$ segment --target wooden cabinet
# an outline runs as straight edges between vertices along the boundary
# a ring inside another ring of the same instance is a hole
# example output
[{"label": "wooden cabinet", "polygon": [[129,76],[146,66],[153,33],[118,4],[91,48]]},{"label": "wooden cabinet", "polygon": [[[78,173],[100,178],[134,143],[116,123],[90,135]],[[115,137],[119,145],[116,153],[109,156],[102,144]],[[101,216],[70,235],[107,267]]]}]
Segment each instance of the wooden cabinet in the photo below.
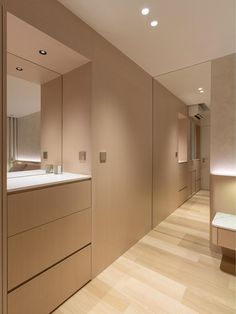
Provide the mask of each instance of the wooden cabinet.
[{"label": "wooden cabinet", "polygon": [[91,243],[91,209],[87,209],[80,212],[76,213],[55,221],[30,230],[11,237],[8,240],[8,289],[10,290],[18,285],[34,276],[49,267],[85,246]]},{"label": "wooden cabinet", "polygon": [[91,184],[91,180],[87,180],[39,189],[8,194],[8,299],[8,314],[49,313],[83,285],[91,279]]},{"label": "wooden cabinet", "polygon": [[58,306],[88,282],[91,278],[91,246],[89,246],[74,254],[41,274],[8,294],[8,314],[49,314]]},{"label": "wooden cabinet", "polygon": [[8,237],[21,232],[22,232],[58,219],[87,208],[91,207],[91,183],[90,179],[85,181],[77,182],[54,186],[28,191],[16,193],[12,193],[8,195]]}]

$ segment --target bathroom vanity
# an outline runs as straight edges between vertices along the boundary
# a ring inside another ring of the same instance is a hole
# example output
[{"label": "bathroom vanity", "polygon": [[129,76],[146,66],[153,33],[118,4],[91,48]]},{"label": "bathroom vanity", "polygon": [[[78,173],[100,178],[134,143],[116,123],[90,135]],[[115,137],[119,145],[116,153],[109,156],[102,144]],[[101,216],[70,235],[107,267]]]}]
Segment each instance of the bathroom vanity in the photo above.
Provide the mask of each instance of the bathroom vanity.
[{"label": "bathroom vanity", "polygon": [[8,210],[8,314],[31,313],[38,314],[49,313],[57,307],[91,279],[91,176],[65,173],[60,175],[48,174],[29,175],[21,177],[8,178],[8,194],[7,198]]}]

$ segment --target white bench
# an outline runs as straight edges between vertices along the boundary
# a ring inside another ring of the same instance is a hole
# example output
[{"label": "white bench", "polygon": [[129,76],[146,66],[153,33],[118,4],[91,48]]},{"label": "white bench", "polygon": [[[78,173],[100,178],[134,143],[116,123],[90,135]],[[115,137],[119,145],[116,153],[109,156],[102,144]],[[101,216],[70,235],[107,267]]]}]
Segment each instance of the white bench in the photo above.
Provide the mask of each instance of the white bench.
[{"label": "white bench", "polygon": [[213,244],[226,248],[233,250],[236,250],[236,215],[229,214],[220,212],[217,212],[212,222],[212,238]]},{"label": "white bench", "polygon": [[212,222],[212,243],[222,248],[222,258],[220,268],[223,271],[231,274],[236,276],[236,261],[235,257],[236,245],[236,215],[229,214],[220,212],[217,212]]}]

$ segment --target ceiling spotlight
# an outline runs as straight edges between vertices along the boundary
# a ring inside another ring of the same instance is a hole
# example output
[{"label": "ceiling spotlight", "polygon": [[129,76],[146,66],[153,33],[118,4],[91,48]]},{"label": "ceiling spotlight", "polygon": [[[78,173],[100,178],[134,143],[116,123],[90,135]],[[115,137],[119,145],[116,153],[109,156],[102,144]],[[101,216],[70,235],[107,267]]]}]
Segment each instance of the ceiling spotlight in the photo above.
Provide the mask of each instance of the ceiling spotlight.
[{"label": "ceiling spotlight", "polygon": [[47,51],[45,50],[39,50],[39,53],[42,55],[47,55]]},{"label": "ceiling spotlight", "polygon": [[197,89],[200,91],[204,89],[201,87]]},{"label": "ceiling spotlight", "polygon": [[142,12],[142,16],[143,14],[144,16],[149,14],[150,11],[149,8],[143,8],[141,12]]},{"label": "ceiling spotlight", "polygon": [[152,27],[156,27],[158,25],[158,21],[157,20],[153,20],[150,24]]},{"label": "ceiling spotlight", "polygon": [[22,70],[23,72],[23,68],[21,67],[16,67],[16,70],[21,72]]},{"label": "ceiling spotlight", "polygon": [[200,93],[204,93],[204,90],[200,90]]}]

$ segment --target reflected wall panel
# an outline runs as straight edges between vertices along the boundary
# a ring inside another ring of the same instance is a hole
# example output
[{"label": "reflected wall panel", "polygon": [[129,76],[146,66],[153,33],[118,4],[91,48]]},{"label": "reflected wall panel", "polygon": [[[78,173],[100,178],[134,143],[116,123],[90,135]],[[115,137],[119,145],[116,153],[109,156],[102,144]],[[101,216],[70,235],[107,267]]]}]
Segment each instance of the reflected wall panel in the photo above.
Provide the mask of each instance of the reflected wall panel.
[{"label": "reflected wall panel", "polygon": [[[62,79],[63,78],[59,77],[55,79],[46,83],[41,86],[41,148],[42,168],[47,164],[62,164]],[[43,151],[48,153],[47,159],[43,158]]]},{"label": "reflected wall panel", "polygon": [[178,117],[179,113],[183,115],[187,116],[187,109],[186,105],[165,88],[165,87],[155,80],[154,81],[153,90],[154,94],[153,111],[153,226],[157,225],[173,212],[180,204],[186,195],[186,191],[179,193],[180,186],[184,188],[183,183],[186,184],[186,176],[184,167],[178,163],[178,157],[176,154],[178,151]]},{"label": "reflected wall panel", "polygon": [[[68,73],[63,76],[63,166],[65,171],[69,172],[85,174],[91,174],[91,62]],[[85,152],[86,154],[85,160],[80,160],[80,152]]]}]

